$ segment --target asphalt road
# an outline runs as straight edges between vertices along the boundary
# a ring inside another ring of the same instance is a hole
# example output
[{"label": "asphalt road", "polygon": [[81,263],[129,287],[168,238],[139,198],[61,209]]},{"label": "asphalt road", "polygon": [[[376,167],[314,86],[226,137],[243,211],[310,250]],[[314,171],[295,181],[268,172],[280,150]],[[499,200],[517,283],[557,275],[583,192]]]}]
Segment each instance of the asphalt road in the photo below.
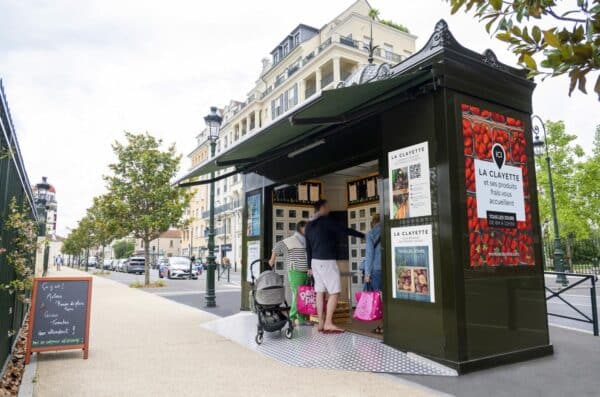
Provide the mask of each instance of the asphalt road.
[{"label": "asphalt road", "polygon": [[[230,282],[227,282],[226,275],[221,280],[216,282],[216,308],[206,308],[204,302],[206,286],[206,271],[197,280],[172,280],[162,279],[167,283],[166,287],[151,289],[145,289],[145,291],[197,308],[211,312],[222,317],[231,315],[240,311],[240,268],[237,272],[230,272]],[[566,300],[591,319],[592,315],[590,293],[590,281],[585,282],[560,295]],[[593,329],[591,324],[579,321],[561,318],[554,316],[549,316],[548,321],[550,325],[576,330],[592,334]],[[553,298],[547,301],[548,312],[573,317],[582,318],[584,317],[557,298]],[[137,280],[142,283],[144,275],[137,275],[113,272],[106,277],[128,285]],[[558,286],[554,283],[555,276],[546,276],[546,285],[555,290]],[[151,281],[159,279],[157,270],[151,270]],[[600,304],[600,285],[596,292],[597,297],[596,301]],[[571,284],[577,281],[577,278],[571,277],[569,280]],[[597,307],[599,319],[600,312]]]},{"label": "asphalt road", "polygon": [[[222,317],[231,315],[239,312],[241,299],[240,274],[241,270],[239,268],[237,273],[232,271],[228,283],[226,272],[220,281],[215,282],[217,308],[205,308],[205,302],[206,280],[206,271],[201,275],[198,280],[170,280],[163,278],[167,287],[143,289],[144,291],[155,294],[174,301],[207,311]],[[135,281],[144,282],[144,275],[139,275],[114,272],[109,272],[112,273],[104,277],[129,285]],[[151,270],[151,281],[159,280],[158,274],[158,270]]]},{"label": "asphalt road", "polygon": [[[588,280],[560,294],[560,296],[588,317],[592,319],[591,282]],[[589,333],[593,332],[592,324],[584,322],[548,315],[548,324],[569,329],[573,329]],[[582,315],[562,301],[556,297],[547,300],[547,309],[549,313],[584,319]],[[556,291],[559,287],[555,282],[556,276],[546,275],[546,286]],[[567,277],[571,286],[582,278],[577,277]],[[597,285],[596,294],[596,302],[600,305],[600,286]],[[600,311],[597,304],[596,310],[600,319]],[[550,296],[550,292],[546,291],[546,296]]]}]

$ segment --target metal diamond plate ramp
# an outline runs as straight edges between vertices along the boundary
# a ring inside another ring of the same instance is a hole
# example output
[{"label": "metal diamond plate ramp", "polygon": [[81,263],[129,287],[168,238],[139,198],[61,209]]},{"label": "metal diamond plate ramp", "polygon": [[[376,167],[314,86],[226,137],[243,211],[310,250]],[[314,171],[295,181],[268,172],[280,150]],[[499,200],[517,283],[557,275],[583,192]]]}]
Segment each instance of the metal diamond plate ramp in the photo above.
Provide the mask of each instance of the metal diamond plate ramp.
[{"label": "metal diamond plate ramp", "polygon": [[412,354],[404,353],[384,344],[380,340],[349,332],[341,334],[324,334],[316,332],[316,327],[310,327],[302,326],[295,329],[293,338],[289,340],[281,333],[265,333],[264,342],[260,346],[255,343],[257,317],[251,313],[240,313],[235,315],[216,320],[201,326],[224,337],[267,356],[290,365],[302,367],[398,374],[457,376],[456,371]]}]

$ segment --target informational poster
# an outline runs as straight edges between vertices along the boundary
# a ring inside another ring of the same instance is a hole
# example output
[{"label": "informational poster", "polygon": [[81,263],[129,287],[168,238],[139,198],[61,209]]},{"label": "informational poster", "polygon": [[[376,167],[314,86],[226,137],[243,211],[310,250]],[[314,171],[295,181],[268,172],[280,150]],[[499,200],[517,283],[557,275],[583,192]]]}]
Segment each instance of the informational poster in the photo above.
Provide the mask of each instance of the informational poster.
[{"label": "informational poster", "polygon": [[251,194],[246,197],[246,205],[248,213],[247,228],[247,237],[256,237],[260,235],[261,211],[261,192]]},{"label": "informational poster", "polygon": [[[252,281],[251,265],[255,260],[261,259],[260,246],[260,241],[247,241],[247,281],[250,282]],[[254,265],[254,276],[257,277],[260,273],[260,264],[258,263]]]},{"label": "informational poster", "polygon": [[475,106],[464,104],[461,106],[462,116],[462,127],[465,162],[465,184],[467,192],[467,209],[469,240],[469,264],[471,268],[494,266],[534,266],[531,208],[528,191],[529,182],[524,125],[521,120]]},{"label": "informational poster", "polygon": [[393,298],[435,303],[433,261],[432,225],[423,225],[391,228],[392,257],[392,284]]},{"label": "informational poster", "polygon": [[429,166],[428,143],[424,142],[418,144],[396,150],[388,153],[388,160],[390,183],[389,182],[390,206],[390,217],[394,220],[431,215],[431,198],[430,187]]}]

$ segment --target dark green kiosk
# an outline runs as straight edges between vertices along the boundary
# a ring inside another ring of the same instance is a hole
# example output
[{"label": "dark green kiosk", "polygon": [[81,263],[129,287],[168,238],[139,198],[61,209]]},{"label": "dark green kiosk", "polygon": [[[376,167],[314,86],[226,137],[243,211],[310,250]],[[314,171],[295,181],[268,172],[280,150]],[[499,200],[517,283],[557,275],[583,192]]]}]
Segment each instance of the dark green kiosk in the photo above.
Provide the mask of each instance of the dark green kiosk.
[{"label": "dark green kiosk", "polygon": [[[477,53],[458,45],[444,21],[439,22],[425,47],[396,66],[367,64],[337,89],[322,91],[246,140],[191,172],[190,177],[233,166],[244,175],[245,190],[242,309],[248,309],[248,262],[268,256],[281,228],[275,209],[288,207],[309,217],[308,204],[320,196],[336,203],[336,214],[346,214],[350,227],[355,214],[352,205],[366,201],[374,203],[382,218],[384,343],[397,349],[414,352],[456,369],[460,373],[552,354],[547,323],[542,256],[530,121],[534,83],[526,77],[526,72],[500,63],[492,51]],[[367,175],[363,178],[346,178],[343,185],[330,182],[344,175],[355,177],[361,168]],[[351,263],[346,269],[356,283],[356,263]]]}]

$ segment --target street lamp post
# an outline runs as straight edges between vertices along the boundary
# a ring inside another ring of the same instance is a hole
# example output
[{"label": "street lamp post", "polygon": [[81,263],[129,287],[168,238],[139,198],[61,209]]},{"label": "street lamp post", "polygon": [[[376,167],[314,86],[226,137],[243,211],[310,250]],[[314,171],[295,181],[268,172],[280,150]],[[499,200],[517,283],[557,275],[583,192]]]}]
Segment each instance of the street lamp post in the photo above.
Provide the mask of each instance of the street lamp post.
[{"label": "street lamp post", "polygon": [[[46,235],[47,211],[48,194],[50,186],[47,182],[47,177],[42,177],[42,182],[36,184],[36,194],[35,198],[36,210],[38,217],[38,236],[44,238]],[[44,246],[43,265],[43,275],[45,276],[48,270],[49,252],[49,247],[46,241]]]},{"label": "street lamp post", "polygon": [[[215,284],[215,240],[215,218],[215,213],[214,206],[215,202],[214,183],[214,170],[210,176],[211,180],[210,185],[209,220],[208,245],[206,289],[205,302],[205,307],[216,307]],[[210,142],[211,158],[215,157],[216,143],[219,136],[219,132],[222,121],[222,117],[218,113],[216,107],[210,107],[210,114],[204,117],[208,133],[208,138]]]},{"label": "street lamp post", "polygon": [[[541,156],[545,154],[548,176],[548,181],[554,232],[554,270],[559,273],[556,278],[556,282],[563,285],[567,285],[568,281],[564,273],[564,253],[562,249],[561,244],[554,191],[551,168],[551,159],[550,159],[545,125],[542,119],[536,115],[532,115],[532,121],[534,136],[534,140],[533,144],[534,148],[534,152],[536,156]],[[540,136],[540,124],[543,132],[543,141]],[[539,125],[533,125],[535,120],[539,121]]]}]

